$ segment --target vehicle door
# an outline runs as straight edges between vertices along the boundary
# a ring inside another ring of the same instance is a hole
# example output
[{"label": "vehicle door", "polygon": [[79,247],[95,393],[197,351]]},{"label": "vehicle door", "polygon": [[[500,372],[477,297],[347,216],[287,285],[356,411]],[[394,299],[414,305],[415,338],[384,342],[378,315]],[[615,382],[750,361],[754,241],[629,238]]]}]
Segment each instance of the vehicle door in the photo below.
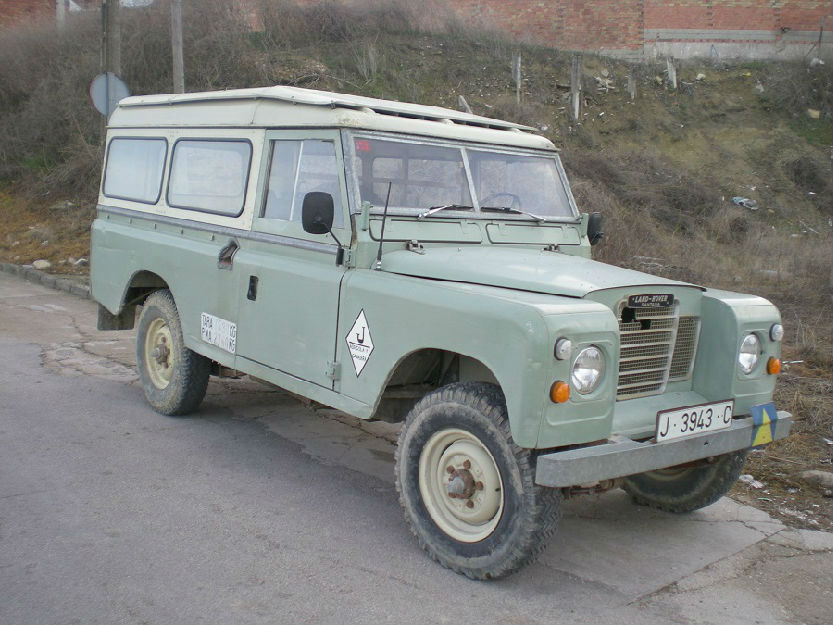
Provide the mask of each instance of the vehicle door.
[{"label": "vehicle door", "polygon": [[254,150],[251,138],[241,137],[238,131],[217,130],[206,136],[205,132],[179,135],[173,143],[166,200],[170,215],[183,220],[184,227],[159,227],[156,237],[166,244],[153,259],[161,275],[166,277],[174,294],[186,337],[199,340],[200,352],[228,366],[234,366],[238,301],[235,295],[240,290],[240,277],[234,266],[236,255],[243,243],[245,231],[242,226],[227,227],[243,215],[248,198],[254,191],[250,174]]},{"label": "vehicle door", "polygon": [[333,232],[340,241],[349,244],[351,237],[340,134],[336,131],[271,131],[267,133],[260,179],[263,181],[253,223],[251,240],[234,261],[248,290],[238,313],[238,357],[331,389],[334,385],[331,364],[334,360],[340,285],[345,269],[336,263],[337,245],[331,234],[315,235],[303,231],[301,219],[302,204],[306,194],[315,191],[328,193],[333,197],[335,212]]}]

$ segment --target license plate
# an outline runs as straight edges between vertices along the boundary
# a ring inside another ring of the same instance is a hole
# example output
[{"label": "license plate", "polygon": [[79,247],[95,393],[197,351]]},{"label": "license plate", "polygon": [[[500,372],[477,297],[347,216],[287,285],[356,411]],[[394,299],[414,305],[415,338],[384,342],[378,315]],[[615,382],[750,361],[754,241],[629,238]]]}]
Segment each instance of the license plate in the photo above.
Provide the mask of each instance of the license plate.
[{"label": "license plate", "polygon": [[683,408],[661,411],[657,412],[656,442],[668,440],[705,432],[720,430],[731,426],[733,411],[733,400],[716,402]]}]

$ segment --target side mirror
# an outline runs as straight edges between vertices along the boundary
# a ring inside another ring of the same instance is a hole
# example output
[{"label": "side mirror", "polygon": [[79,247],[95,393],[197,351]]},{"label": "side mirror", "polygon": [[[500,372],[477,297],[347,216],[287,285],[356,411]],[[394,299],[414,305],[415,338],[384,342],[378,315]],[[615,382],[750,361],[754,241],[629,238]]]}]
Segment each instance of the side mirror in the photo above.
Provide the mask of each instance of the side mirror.
[{"label": "side mirror", "polygon": [[587,234],[590,245],[595,245],[603,238],[604,234],[602,227],[602,214],[599,212],[595,212],[590,214],[588,221]]},{"label": "side mirror", "polygon": [[325,234],[331,232],[334,219],[334,204],[332,196],[327,193],[315,191],[307,193],[304,197],[302,207],[302,225],[305,232],[312,234]]}]

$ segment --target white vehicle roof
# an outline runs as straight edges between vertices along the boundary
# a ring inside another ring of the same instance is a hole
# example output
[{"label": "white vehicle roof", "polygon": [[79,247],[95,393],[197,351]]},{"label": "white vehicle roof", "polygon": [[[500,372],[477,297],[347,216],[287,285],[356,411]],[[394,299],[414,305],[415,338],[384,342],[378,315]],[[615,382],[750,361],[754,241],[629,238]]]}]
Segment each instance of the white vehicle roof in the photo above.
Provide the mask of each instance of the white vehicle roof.
[{"label": "white vehicle roof", "polygon": [[274,127],[280,128],[339,127],[404,133],[549,150],[556,150],[547,138],[535,134],[531,127],[444,108],[285,86],[270,87],[197,93],[135,96],[123,99],[109,121],[109,128],[188,127]]}]

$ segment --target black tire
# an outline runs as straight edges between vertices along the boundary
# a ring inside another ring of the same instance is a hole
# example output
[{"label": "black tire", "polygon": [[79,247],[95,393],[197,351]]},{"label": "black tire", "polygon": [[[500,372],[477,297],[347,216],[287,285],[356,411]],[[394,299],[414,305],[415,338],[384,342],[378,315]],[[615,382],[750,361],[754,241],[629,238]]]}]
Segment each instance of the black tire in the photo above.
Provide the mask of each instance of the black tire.
[{"label": "black tire", "polygon": [[[210,370],[211,361],[185,347],[178,312],[170,291],[162,290],[153,293],[146,300],[138,322],[136,346],[139,377],[148,402],[157,412],[171,416],[187,414],[196,410],[205,396]],[[166,351],[153,352],[158,348]]]},{"label": "black tire", "polygon": [[672,468],[629,476],[624,480],[623,487],[635,503],[674,513],[686,513],[705,507],[715,502],[727,493],[742,473],[747,451],[746,449],[716,457],[708,464],[694,467]]},{"label": "black tire", "polygon": [[[451,384],[428,394],[410,411],[400,433],[395,457],[396,486],[406,518],[421,547],[436,561],[455,572],[480,580],[504,577],[532,562],[544,550],[555,531],[561,514],[562,495],[560,490],[541,487],[534,483],[535,467],[534,451],[520,448],[512,441],[503,393],[493,384],[473,382]],[[448,499],[446,476],[450,484],[453,474],[444,475],[451,465],[466,471],[469,485],[473,475],[487,476],[477,483],[481,492]],[[471,523],[454,516],[471,502],[472,514],[489,513],[497,492],[501,501],[499,510],[483,523]],[[459,460],[470,456],[457,454],[455,450],[473,450],[468,467]],[[489,483],[497,483],[500,488],[490,488]],[[426,489],[428,505],[421,489]],[[500,481],[494,482],[495,471]],[[435,480],[425,479],[430,474]]]}]

